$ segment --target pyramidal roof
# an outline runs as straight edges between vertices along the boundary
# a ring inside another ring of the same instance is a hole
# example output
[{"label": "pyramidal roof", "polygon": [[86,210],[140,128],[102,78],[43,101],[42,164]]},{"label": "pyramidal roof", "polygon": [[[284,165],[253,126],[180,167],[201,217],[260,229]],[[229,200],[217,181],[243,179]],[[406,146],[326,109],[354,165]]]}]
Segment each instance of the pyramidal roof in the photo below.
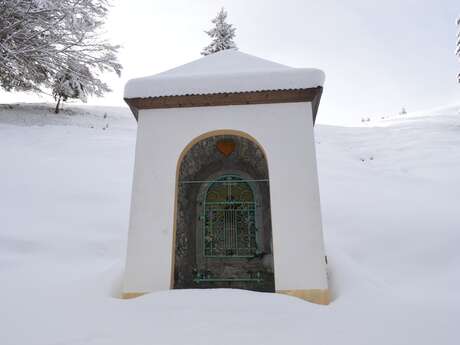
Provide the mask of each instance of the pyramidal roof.
[{"label": "pyramidal roof", "polygon": [[321,70],[308,68],[294,68],[273,62],[232,49],[212,54],[173,69],[151,76],[129,80],[125,87],[124,95],[125,99],[170,96],[197,95],[257,91],[288,90],[312,88],[324,85],[325,74]]}]

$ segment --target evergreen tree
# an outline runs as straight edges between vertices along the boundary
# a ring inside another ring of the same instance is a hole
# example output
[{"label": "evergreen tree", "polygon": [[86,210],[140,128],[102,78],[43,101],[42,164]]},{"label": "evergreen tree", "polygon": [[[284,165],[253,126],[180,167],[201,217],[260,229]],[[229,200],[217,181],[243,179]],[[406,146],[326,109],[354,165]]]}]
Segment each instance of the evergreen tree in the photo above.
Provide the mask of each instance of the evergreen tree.
[{"label": "evergreen tree", "polygon": [[226,23],[227,13],[223,7],[216,17],[211,22],[216,25],[210,30],[204,32],[212,38],[212,42],[208,46],[204,48],[201,54],[206,56],[215,53],[219,51],[228,49],[237,48],[237,47],[234,41],[235,33],[236,29],[232,26],[234,25]]}]

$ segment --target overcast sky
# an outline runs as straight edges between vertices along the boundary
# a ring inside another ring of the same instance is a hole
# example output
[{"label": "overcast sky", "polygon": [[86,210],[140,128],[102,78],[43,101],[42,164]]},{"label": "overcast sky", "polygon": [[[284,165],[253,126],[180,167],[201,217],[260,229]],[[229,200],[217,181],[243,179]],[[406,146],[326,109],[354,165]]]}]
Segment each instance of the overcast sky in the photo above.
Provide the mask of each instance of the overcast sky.
[{"label": "overcast sky", "polygon": [[[203,47],[209,43],[209,37],[202,31],[211,28],[210,21],[223,5],[229,13],[228,20],[237,28],[236,43],[241,51],[295,67],[315,67],[326,71],[326,83],[318,117],[319,122],[340,124],[358,121],[362,117],[377,117],[398,112],[403,107],[412,111],[460,103],[460,85],[456,81],[456,75],[460,70],[460,63],[454,54],[456,30],[455,20],[460,14],[460,0],[303,0],[226,0],[171,0],[165,1],[143,0],[114,0],[106,30],[112,42],[123,45],[120,58],[125,70],[121,78],[106,77],[114,91],[102,99],[91,99],[89,103],[100,104],[122,105],[124,83],[130,78],[154,74],[198,58]],[[7,101],[18,101],[18,95],[2,96]],[[23,100],[34,100],[33,96]]]}]

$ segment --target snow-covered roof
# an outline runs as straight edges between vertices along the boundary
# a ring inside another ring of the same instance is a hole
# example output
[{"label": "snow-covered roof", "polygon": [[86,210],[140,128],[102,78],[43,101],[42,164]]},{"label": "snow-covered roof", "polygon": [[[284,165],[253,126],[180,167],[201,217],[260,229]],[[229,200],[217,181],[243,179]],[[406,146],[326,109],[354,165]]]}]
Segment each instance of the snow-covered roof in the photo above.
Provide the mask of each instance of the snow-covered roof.
[{"label": "snow-covered roof", "polygon": [[170,96],[194,95],[259,91],[302,89],[318,87],[323,85],[325,77],[323,70],[308,68],[294,68],[273,62],[244,53],[234,49],[228,49],[202,58],[170,70],[151,76],[129,80],[125,87],[124,95],[125,99]]}]

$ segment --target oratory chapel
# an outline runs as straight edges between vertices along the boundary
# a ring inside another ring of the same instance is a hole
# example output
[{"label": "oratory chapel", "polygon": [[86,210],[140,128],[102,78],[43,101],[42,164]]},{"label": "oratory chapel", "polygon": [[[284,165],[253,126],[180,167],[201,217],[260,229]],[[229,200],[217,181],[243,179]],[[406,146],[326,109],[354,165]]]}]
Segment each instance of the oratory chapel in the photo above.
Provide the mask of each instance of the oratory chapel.
[{"label": "oratory chapel", "polygon": [[138,122],[127,257],[122,295],[128,298],[159,290],[194,288],[236,288],[289,294],[315,303],[328,304],[329,298],[322,228],[313,128],[322,92],[324,73],[318,69],[293,68],[230,49],[219,52],[154,76],[130,80],[125,87],[125,99]]}]

